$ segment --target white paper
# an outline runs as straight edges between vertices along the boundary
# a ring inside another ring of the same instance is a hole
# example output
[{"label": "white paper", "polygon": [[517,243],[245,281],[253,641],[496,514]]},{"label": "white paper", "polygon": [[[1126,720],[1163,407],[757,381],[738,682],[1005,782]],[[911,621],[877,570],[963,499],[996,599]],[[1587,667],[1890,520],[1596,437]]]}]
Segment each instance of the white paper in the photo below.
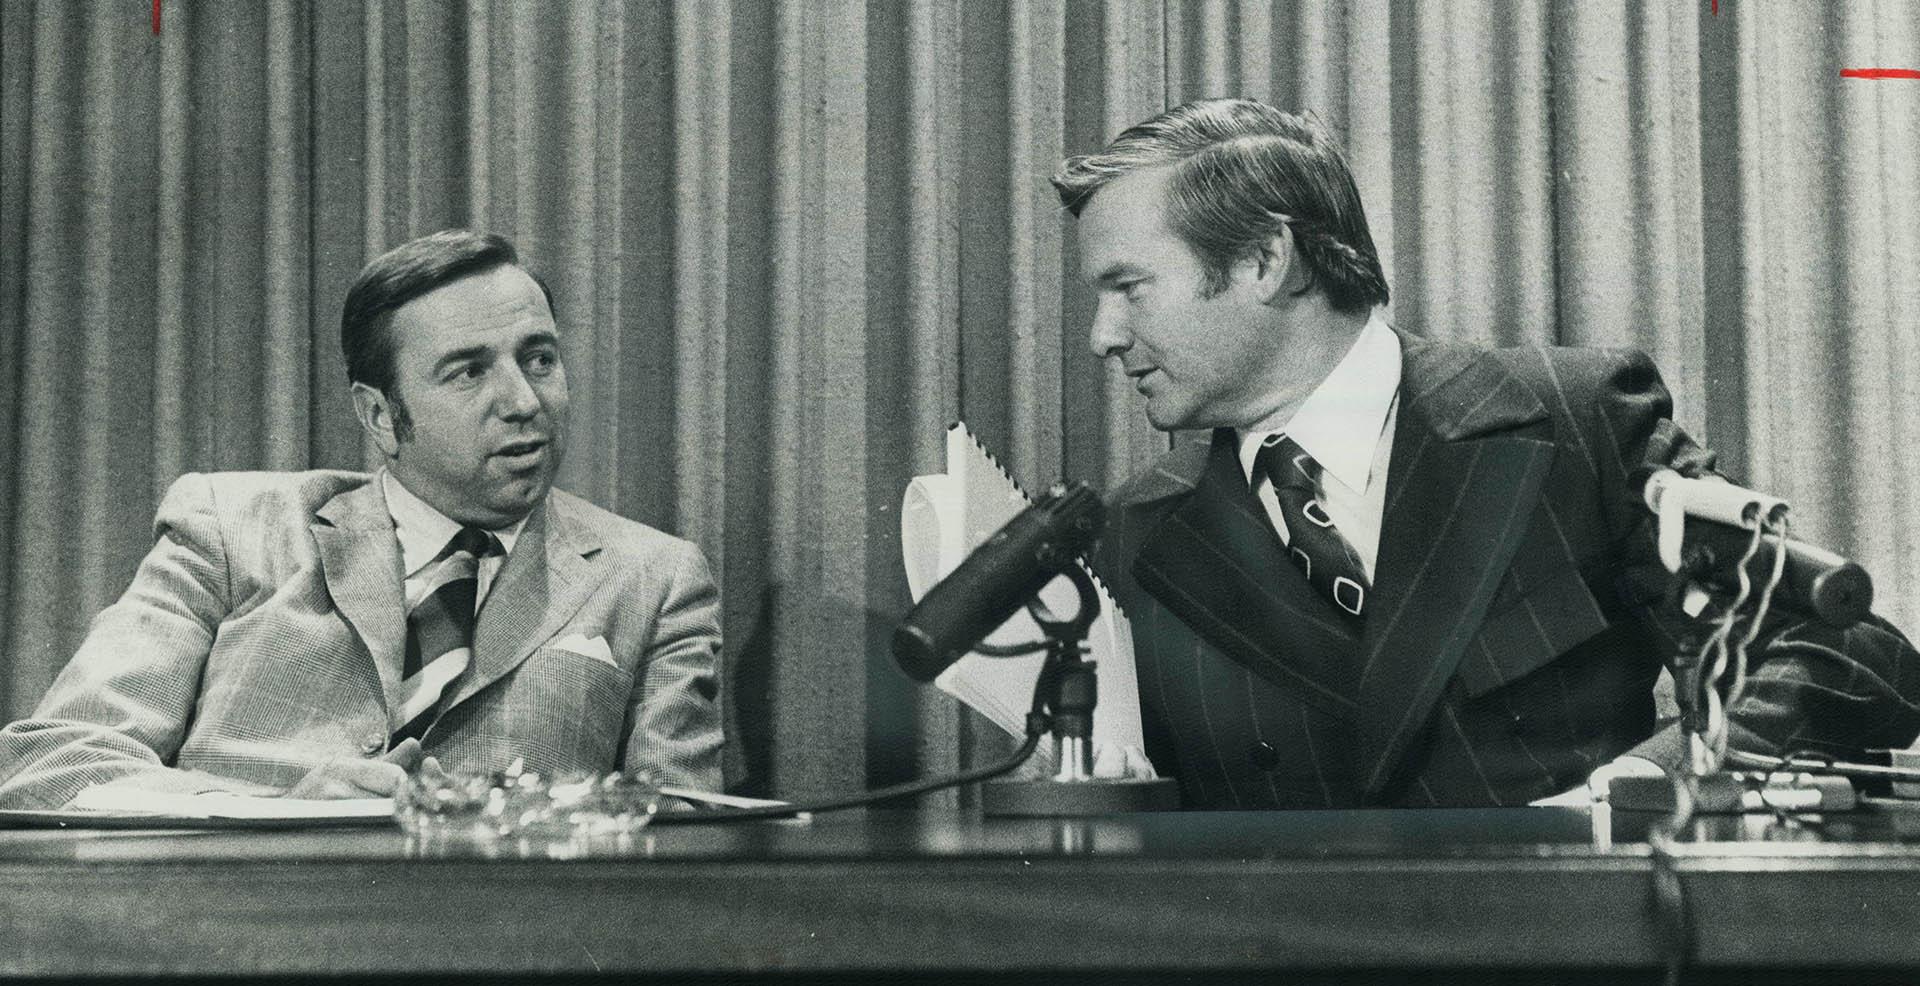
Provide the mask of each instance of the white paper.
[{"label": "white paper", "polygon": [[163,793],[108,786],[95,786],[83,790],[68,806],[71,810],[137,814],[189,819],[231,819],[289,821],[393,818],[392,798],[337,799],[319,800],[254,797],[223,792],[192,794]]},{"label": "white paper", "polygon": [[[946,474],[915,477],[908,486],[902,508],[902,550],[910,591],[916,602],[976,548],[1032,502],[961,422],[948,429]],[[1104,585],[1096,582],[1102,609],[1088,635],[1089,657],[1096,665],[1098,701],[1094,719],[1095,744],[1144,747],[1130,625]],[[975,653],[965,656],[938,676],[935,683],[1015,737],[1025,736],[1025,721],[1044,654],[995,659]],[[1040,640],[1044,635],[1024,607],[986,639],[987,644],[1008,645]],[[1079,610],[1078,592],[1064,576],[1044,587],[1040,598],[1051,611],[1064,617]]]}]

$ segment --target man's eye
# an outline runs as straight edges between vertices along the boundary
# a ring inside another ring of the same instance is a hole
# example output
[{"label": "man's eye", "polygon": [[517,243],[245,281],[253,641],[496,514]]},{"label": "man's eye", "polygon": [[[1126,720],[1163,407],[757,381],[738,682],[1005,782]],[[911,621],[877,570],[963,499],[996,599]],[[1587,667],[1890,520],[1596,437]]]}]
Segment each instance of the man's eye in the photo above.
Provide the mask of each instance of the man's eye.
[{"label": "man's eye", "polygon": [[1144,292],[1145,280],[1137,280],[1122,283],[1118,286],[1126,298],[1130,301],[1138,300]]},{"label": "man's eye", "polygon": [[457,382],[474,381],[481,379],[486,373],[486,365],[479,363],[469,363],[456,368],[448,377],[449,381]]},{"label": "man's eye", "polygon": [[527,359],[526,363],[529,369],[542,373],[550,371],[557,366],[559,362],[557,354],[546,351],[542,351],[531,354]]}]

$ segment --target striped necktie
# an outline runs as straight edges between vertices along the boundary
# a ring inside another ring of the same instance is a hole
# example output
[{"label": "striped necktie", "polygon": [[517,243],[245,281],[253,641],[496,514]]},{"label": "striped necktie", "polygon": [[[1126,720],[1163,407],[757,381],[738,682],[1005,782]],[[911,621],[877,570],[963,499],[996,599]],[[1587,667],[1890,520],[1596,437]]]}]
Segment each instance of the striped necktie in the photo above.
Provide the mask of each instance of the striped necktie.
[{"label": "striped necktie", "polygon": [[421,575],[427,587],[424,597],[409,611],[398,720],[402,725],[393,734],[394,743],[423,734],[436,717],[436,711],[449,685],[465,672],[471,662],[471,650],[477,600],[479,558],[494,552],[499,544],[487,531],[471,527],[462,528]]},{"label": "striped necktie", "polygon": [[1369,583],[1359,556],[1337,529],[1318,498],[1317,483],[1322,467],[1289,436],[1270,437],[1258,453],[1255,466],[1269,477],[1289,533],[1289,555],[1315,591],[1353,617],[1362,616]]}]

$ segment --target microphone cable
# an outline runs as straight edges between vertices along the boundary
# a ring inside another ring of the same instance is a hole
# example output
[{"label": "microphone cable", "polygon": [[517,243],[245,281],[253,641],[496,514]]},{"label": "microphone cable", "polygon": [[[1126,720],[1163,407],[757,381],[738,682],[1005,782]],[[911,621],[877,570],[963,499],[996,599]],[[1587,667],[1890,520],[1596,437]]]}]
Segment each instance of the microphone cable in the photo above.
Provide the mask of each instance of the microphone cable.
[{"label": "microphone cable", "polygon": [[[1033,704],[1025,721],[1025,736],[1020,745],[1010,756],[987,765],[953,774],[905,782],[852,795],[809,802],[736,809],[712,809],[677,812],[656,812],[651,824],[671,824],[744,821],[785,818],[865,806],[900,798],[912,797],[943,789],[991,779],[1013,771],[1029,759],[1051,727],[1051,718],[1045,709],[1044,696],[1049,693],[1048,680],[1057,674],[1060,661],[1050,654],[1037,678]],[[1043,641],[1034,648],[1048,646]]]}]

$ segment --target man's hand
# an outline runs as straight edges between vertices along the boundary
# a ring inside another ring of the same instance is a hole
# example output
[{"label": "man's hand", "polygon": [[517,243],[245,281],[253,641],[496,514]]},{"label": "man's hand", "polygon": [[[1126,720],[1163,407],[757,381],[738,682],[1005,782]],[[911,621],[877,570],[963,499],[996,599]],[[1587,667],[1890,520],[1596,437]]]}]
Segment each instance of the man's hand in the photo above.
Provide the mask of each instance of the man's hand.
[{"label": "man's hand", "polygon": [[443,772],[436,758],[423,756],[419,740],[410,737],[377,759],[335,759],[317,766],[282,796],[297,799],[343,799],[389,797],[395,794],[411,772],[440,776]]}]

